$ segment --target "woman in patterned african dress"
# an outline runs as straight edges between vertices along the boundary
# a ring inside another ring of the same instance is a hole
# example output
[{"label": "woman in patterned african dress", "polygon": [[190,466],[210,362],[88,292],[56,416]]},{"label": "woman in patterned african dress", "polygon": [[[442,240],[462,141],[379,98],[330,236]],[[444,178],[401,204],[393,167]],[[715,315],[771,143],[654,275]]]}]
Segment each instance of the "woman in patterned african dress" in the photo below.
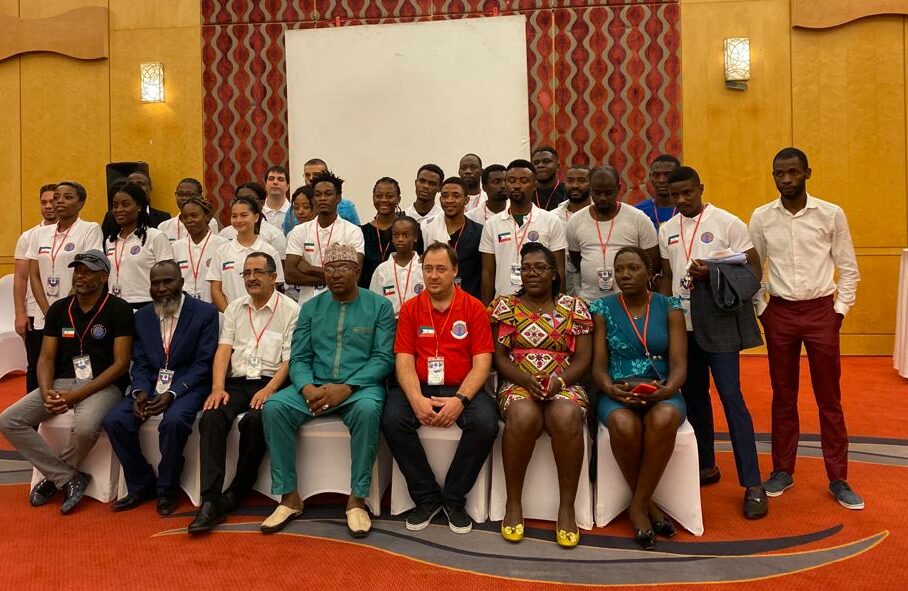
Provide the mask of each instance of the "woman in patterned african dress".
[{"label": "woman in patterned african dress", "polygon": [[560,546],[573,547],[580,541],[574,508],[584,449],[583,424],[589,404],[587,393],[579,382],[590,366],[592,319],[584,300],[559,293],[560,280],[554,254],[540,243],[529,243],[522,248],[520,270],[522,287],[516,294],[498,297],[490,306],[493,337],[497,340],[494,362],[501,383],[498,395],[498,405],[505,424],[502,449],[507,495],[506,511],[501,526],[501,534],[507,541],[518,542],[523,538],[522,491],[527,468],[538,437],[545,431],[550,435],[558,473],[560,502],[556,527],[556,541]]},{"label": "woman in patterned african dress", "polygon": [[652,495],[673,452],[677,429],[684,420],[687,411],[679,389],[686,379],[687,359],[687,339],[685,323],[679,300],[648,291],[650,276],[646,252],[636,247],[624,247],[617,252],[614,261],[614,278],[621,292],[598,299],[590,305],[595,327],[593,342],[593,378],[600,390],[597,408],[599,420],[608,428],[613,454],[633,494],[627,513],[635,530],[635,541],[646,550],[654,550],[656,534],[672,538],[676,531],[672,522],[652,501]]}]

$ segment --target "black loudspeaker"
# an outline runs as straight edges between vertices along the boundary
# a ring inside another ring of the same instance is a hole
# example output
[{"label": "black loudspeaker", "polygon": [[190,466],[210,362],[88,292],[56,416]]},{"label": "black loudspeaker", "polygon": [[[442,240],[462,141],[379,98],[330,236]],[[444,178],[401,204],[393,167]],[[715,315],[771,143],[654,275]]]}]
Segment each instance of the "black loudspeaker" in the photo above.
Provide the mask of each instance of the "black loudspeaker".
[{"label": "black loudspeaker", "polygon": [[107,200],[108,209],[110,208],[111,202],[110,189],[115,183],[123,181],[133,172],[141,172],[150,178],[149,166],[147,162],[138,161],[136,162],[111,162],[106,165],[106,178]]}]

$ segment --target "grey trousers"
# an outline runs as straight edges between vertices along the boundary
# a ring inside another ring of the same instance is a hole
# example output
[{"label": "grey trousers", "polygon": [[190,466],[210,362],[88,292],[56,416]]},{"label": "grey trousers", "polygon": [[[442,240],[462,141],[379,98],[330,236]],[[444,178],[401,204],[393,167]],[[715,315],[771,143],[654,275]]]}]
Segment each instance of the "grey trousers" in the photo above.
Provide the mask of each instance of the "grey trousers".
[{"label": "grey trousers", "polygon": [[[65,484],[76,474],[78,466],[94,445],[99,436],[102,421],[108,411],[122,399],[123,395],[118,386],[110,385],[81,401],[73,408],[74,418],[69,441],[65,449],[57,456],[35,429],[39,424],[56,416],[46,411],[40,390],[35,389],[0,414],[0,431],[24,458],[59,488]],[[74,379],[56,379],[53,384],[55,390],[73,390],[76,384]]]}]

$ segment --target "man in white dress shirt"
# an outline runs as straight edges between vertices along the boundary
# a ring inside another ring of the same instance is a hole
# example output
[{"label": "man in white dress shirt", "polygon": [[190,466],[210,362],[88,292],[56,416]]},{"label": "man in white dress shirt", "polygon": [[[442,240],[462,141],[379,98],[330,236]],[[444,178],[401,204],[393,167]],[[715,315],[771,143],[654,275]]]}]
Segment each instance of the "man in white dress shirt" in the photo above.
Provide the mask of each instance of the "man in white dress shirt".
[{"label": "man in white dress shirt", "polygon": [[481,187],[481,181],[483,170],[481,158],[476,153],[467,153],[459,160],[458,176],[464,182],[467,192],[467,202],[464,210],[469,211],[483,205],[487,198]]},{"label": "man in white dress shirt", "polygon": [[286,214],[291,209],[291,205],[287,197],[290,177],[286,167],[275,165],[268,168],[265,174],[264,181],[267,194],[262,210],[264,220],[283,232],[283,225]]},{"label": "man in white dress shirt", "polygon": [[424,164],[418,170],[415,182],[415,189],[416,199],[412,205],[404,210],[405,214],[413,218],[422,225],[430,222],[444,213],[440,205],[435,201],[445,177],[442,169],[437,164]]},{"label": "man in white dress shirt", "polygon": [[750,236],[758,253],[768,268],[768,302],[758,293],[756,305],[765,332],[773,394],[772,407],[772,450],[773,472],[764,485],[767,495],[778,496],[792,486],[799,434],[798,399],[801,346],[805,346],[815,399],[819,408],[821,445],[830,491],[840,504],[849,509],[864,509],[864,502],[847,484],[848,438],[841,402],[839,333],[844,318],[855,301],[855,293],[860,276],[846,217],[841,207],[808,194],[806,185],[811,173],[806,153],[791,146],[780,151],[774,158],[772,174],[780,197],[754,210],[749,226]]}]

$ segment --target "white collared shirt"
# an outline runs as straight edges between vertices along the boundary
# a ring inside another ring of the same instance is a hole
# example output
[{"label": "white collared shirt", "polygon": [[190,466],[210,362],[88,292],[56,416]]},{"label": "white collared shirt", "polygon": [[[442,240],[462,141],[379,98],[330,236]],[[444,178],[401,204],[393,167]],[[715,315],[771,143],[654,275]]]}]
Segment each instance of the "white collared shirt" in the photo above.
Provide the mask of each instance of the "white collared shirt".
[{"label": "white collared shirt", "polygon": [[[60,299],[68,296],[72,288],[72,269],[67,267],[74,259],[76,255],[91,249],[102,250],[104,238],[99,224],[78,219],[65,231],[57,233],[57,224],[33,228],[29,240],[29,247],[26,255],[28,259],[37,261],[42,284],[46,286],[48,277],[56,277],[59,281],[57,296],[45,296],[49,305]],[[44,317],[38,308],[38,313],[34,318],[34,326],[37,331],[44,328]]]},{"label": "white collared shirt", "polygon": [[418,213],[415,208],[414,204],[404,210],[404,214],[414,219],[421,225],[429,223],[437,217],[444,215],[444,212],[437,200],[434,204],[432,209],[424,216]]},{"label": "white collared shirt", "polygon": [[[337,243],[354,247],[357,253],[364,255],[364,238],[361,228],[338,216],[332,224],[324,228],[318,225],[318,218],[309,221],[294,227],[288,235],[288,244],[287,253],[299,256],[312,266],[322,268],[324,255],[330,244]],[[301,305],[316,295],[316,289],[312,286],[300,286],[299,304]]]},{"label": "white collared shirt", "polygon": [[556,215],[533,204],[528,215],[524,216],[523,225],[518,228],[508,208],[488,219],[484,226],[479,248],[479,252],[494,254],[496,261],[496,271],[495,280],[496,296],[515,293],[520,286],[511,283],[512,265],[520,265],[519,249],[525,244],[531,242],[539,242],[554,252],[566,250],[567,246],[563,224]]},{"label": "white collared shirt", "polygon": [[175,313],[171,316],[158,316],[160,330],[162,338],[162,346],[166,343],[168,350],[172,343],[172,339],[186,298],[185,294],[181,294],[178,307]]},{"label": "white collared shirt", "polygon": [[[129,303],[151,302],[150,287],[150,270],[155,263],[174,258],[170,242],[164,234],[155,228],[147,228],[145,243],[133,232],[125,238],[119,237],[112,242],[105,240],[105,251],[111,267],[108,283],[111,291]],[[119,287],[119,294],[115,293]]]},{"label": "white collared shirt", "polygon": [[[14,252],[14,260],[21,260],[28,261],[28,249],[31,235],[35,229],[48,225],[54,224],[45,224],[43,220],[41,223],[23,232],[17,240]],[[31,283],[27,276],[26,281],[27,290],[25,300],[25,311],[28,317],[36,318],[41,315],[40,309],[37,304],[31,289]]]},{"label": "white collared shirt", "polygon": [[428,246],[436,241],[448,244],[451,236],[448,232],[446,222],[446,214],[435,217],[432,221],[421,224],[421,230],[424,246]]},{"label": "white collared shirt", "polygon": [[[487,204],[487,198],[481,206],[470,210],[465,213],[466,217],[482,225],[484,225],[488,219],[497,214],[488,209]],[[505,211],[509,206],[509,200],[505,200]]]},{"label": "white collared shirt", "polygon": [[179,265],[184,281],[184,290],[205,302],[212,303],[210,284],[206,278],[214,257],[219,248],[230,241],[213,232],[210,233],[197,244],[186,234],[180,239],[172,243],[174,259]]},{"label": "white collared shirt", "polygon": [[[287,240],[282,231],[270,224],[263,221],[260,226],[259,236],[275,250],[280,260],[286,259]],[[232,240],[236,238],[237,233],[236,229],[231,226],[227,226],[218,234],[228,240]]]},{"label": "white collared shirt", "polygon": [[281,207],[277,209],[270,208],[266,202],[262,209],[262,214],[264,217],[265,221],[282,231],[285,217],[291,206],[290,201],[285,199]]},{"label": "white collared shirt", "polygon": [[[785,209],[780,198],[757,208],[752,215],[749,227],[750,236],[764,266],[768,266],[768,279],[765,283],[770,295],[793,301],[809,300],[827,296],[836,291],[835,311],[845,316],[855,301],[856,290],[860,275],[845,213],[840,206],[808,195],[805,207],[794,214]],[[762,293],[757,298],[757,313],[762,313],[766,303]],[[838,284],[834,279],[838,270]]]},{"label": "white collared shirt", "polygon": [[[727,248],[736,253],[743,253],[753,248],[746,226],[741,220],[732,214],[711,204],[704,204],[704,208],[699,215],[689,219],[683,215],[676,215],[660,226],[658,237],[661,258],[669,261],[672,273],[672,292],[674,296],[681,296],[680,282],[687,273],[688,261],[705,257]],[[689,297],[681,298],[682,306],[688,331],[692,330]],[[697,219],[701,215],[699,223],[697,227]],[[686,256],[690,250],[690,259]],[[684,234],[682,239],[682,226]]]},{"label": "white collared shirt", "polygon": [[400,309],[403,303],[423,292],[425,287],[421,264],[415,252],[408,265],[401,266],[396,263],[393,255],[377,267],[373,274],[369,287],[370,291],[386,297],[391,301],[394,310],[395,318],[399,315]]},{"label": "white collared shirt", "polygon": [[468,199],[467,203],[465,207],[465,211],[469,211],[482,206],[487,200],[487,196],[485,192],[481,189],[479,194],[473,195],[467,195]]},{"label": "white collared shirt", "polygon": [[[260,363],[262,377],[272,377],[278,370],[283,362],[289,361],[292,336],[299,313],[299,306],[290,297],[276,291],[262,308],[256,310],[252,303],[252,298],[248,293],[230,303],[224,313],[224,319],[219,338],[219,345],[229,345],[233,347],[229,373],[229,377],[242,377],[246,375],[248,356],[258,356]],[[261,338],[256,343],[256,335],[261,332]]]},{"label": "white collared shirt", "polygon": [[209,281],[220,281],[222,290],[227,300],[228,304],[247,295],[244,281],[242,275],[246,257],[253,252],[263,252],[272,256],[275,260],[277,276],[276,283],[284,283],[284,275],[281,261],[276,250],[260,236],[256,236],[255,242],[249,247],[243,246],[235,239],[229,241],[219,247],[212,258],[205,277]]},{"label": "white collared shirt", "polygon": [[[651,220],[641,211],[627,204],[620,204],[617,213],[611,220],[598,222],[593,219],[589,206],[579,211],[567,222],[565,232],[569,250],[581,254],[579,296],[590,302],[618,291],[614,276],[614,257],[622,247],[633,246],[646,250],[657,246],[658,241],[656,232]],[[612,270],[612,289],[608,291],[600,290],[598,273],[599,269]],[[553,213],[557,215],[568,210],[556,208]]]},{"label": "white collared shirt", "polygon": [[[168,239],[171,243],[182,239],[189,236],[184,224],[180,220],[178,215],[167,219],[159,224],[157,229],[166,235]],[[210,231],[216,234],[218,233],[218,223],[213,217],[208,224]]]}]

